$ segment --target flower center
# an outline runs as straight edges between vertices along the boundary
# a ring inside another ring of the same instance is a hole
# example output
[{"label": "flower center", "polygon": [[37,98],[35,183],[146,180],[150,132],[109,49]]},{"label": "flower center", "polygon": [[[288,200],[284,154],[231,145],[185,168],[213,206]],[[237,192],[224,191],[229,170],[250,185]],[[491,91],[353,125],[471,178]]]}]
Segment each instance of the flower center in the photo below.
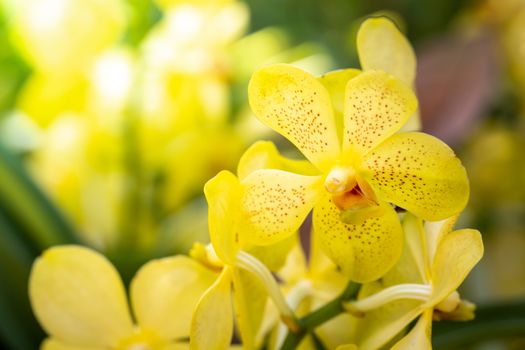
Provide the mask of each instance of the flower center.
[{"label": "flower center", "polygon": [[357,181],[357,174],[354,168],[347,166],[336,166],[330,171],[325,180],[324,185],[327,191],[333,194],[332,198],[334,203],[340,210],[345,211],[350,210],[354,211],[377,205],[376,199],[372,189],[366,183]]},{"label": "flower center", "polygon": [[350,210],[357,210],[372,206],[377,204],[376,202],[366,196],[358,184],[356,184],[352,189],[342,193],[333,195],[332,199],[334,203],[339,209],[343,211]]},{"label": "flower center", "polygon": [[324,186],[328,192],[335,194],[339,194],[352,189],[357,183],[356,176],[356,171],[351,167],[335,166],[337,167],[332,168],[325,180]]}]

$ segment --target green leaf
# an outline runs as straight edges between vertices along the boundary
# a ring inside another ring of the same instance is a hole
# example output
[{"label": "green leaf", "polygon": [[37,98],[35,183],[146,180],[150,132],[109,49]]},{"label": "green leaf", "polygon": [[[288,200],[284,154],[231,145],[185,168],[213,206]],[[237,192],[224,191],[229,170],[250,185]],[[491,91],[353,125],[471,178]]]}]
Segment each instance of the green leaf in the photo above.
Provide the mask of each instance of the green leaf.
[{"label": "green leaf", "polygon": [[0,324],[0,337],[10,349],[18,350],[33,349],[37,348],[44,335],[32,313],[27,291],[27,284],[33,260],[45,249],[53,245],[73,243],[78,243],[78,237],[72,227],[66,219],[30,178],[20,161],[0,144]]},{"label": "green leaf", "polygon": [[32,247],[38,251],[53,245],[79,242],[78,238],[72,226],[67,220],[35,184],[30,177],[19,160],[12,155],[4,146],[0,144],[0,207],[11,220],[16,223],[19,232]]},{"label": "green leaf", "polygon": [[0,212],[0,282],[0,326],[0,337],[11,349],[15,350],[36,349],[44,335],[32,313],[27,292],[27,284],[32,262],[36,256],[36,252],[31,251],[22,240],[20,235],[14,230],[6,216]]}]

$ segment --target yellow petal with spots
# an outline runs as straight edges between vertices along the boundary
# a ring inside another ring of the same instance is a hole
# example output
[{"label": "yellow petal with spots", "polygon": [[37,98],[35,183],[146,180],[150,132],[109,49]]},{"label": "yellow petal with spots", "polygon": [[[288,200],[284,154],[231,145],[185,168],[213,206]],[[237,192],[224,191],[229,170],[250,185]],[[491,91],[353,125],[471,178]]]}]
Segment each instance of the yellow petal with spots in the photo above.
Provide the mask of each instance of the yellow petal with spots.
[{"label": "yellow petal with spots", "polygon": [[84,347],[66,344],[52,338],[47,338],[42,344],[40,348],[42,350],[103,350],[106,348],[100,347]]},{"label": "yellow petal with spots", "polygon": [[313,220],[313,228],[319,236],[320,242],[325,252],[342,270],[348,276],[355,282],[364,283],[372,281],[384,275],[396,262],[400,256],[403,243],[403,236],[401,226],[397,214],[388,204],[382,203],[382,215],[366,219],[361,224],[347,224],[340,220],[340,211],[333,202],[330,195],[326,195],[314,209]]},{"label": "yellow petal with spots", "polygon": [[296,160],[287,158],[282,156],[272,141],[257,141],[246,150],[239,161],[237,172],[240,180],[244,179],[246,177],[251,173],[257,170],[264,169],[278,169],[304,175],[317,175],[319,172],[308,160]]},{"label": "yellow petal with spots", "polygon": [[432,350],[431,337],[432,315],[432,309],[427,309],[421,316],[414,327],[410,331],[407,335],[394,345],[391,349],[394,350]]},{"label": "yellow petal with spots", "polygon": [[412,86],[415,78],[416,68],[416,60],[414,52],[409,42],[392,21],[384,17],[378,18],[369,18],[362,23],[357,35],[357,48],[361,66],[365,70],[380,70],[396,76],[408,86]]},{"label": "yellow petal with spots", "polygon": [[391,75],[380,71],[367,71],[350,80],[346,87],[344,113],[343,151],[355,150],[360,156],[365,154],[400,129],[417,109],[417,100],[412,90],[398,79]]},{"label": "yellow petal with spots", "polygon": [[469,185],[466,172],[460,161],[446,144],[434,137],[426,134],[413,132],[396,134],[384,142],[370,153],[365,160],[364,168],[368,168],[364,176],[380,198],[406,209],[423,219],[432,221],[444,219],[460,212],[466,205],[469,195]]},{"label": "yellow petal with spots", "polygon": [[314,164],[322,170],[327,170],[335,159],[339,156],[340,148],[329,94],[320,82],[310,74],[298,68],[283,64],[279,64],[266,67],[254,73],[249,84],[248,90],[250,105],[256,116],[264,123],[288,139]]},{"label": "yellow petal with spots", "polygon": [[256,277],[246,270],[235,269],[233,275],[234,290],[233,297],[237,324],[244,349],[255,349],[259,348],[261,339],[257,339],[257,335],[262,322],[267,300],[268,298],[265,287]]},{"label": "yellow petal with spots", "polygon": [[239,209],[241,198],[241,188],[238,179],[230,172],[226,171],[222,171],[204,185],[204,191],[208,205],[208,223],[211,241],[215,251],[219,258],[227,263],[234,264],[237,251],[240,247],[242,238],[239,233]]},{"label": "yellow petal with spots", "polygon": [[246,214],[247,225],[246,232],[250,242],[255,245],[267,245],[278,242],[296,232],[324,190],[321,177],[317,176],[303,176],[279,170],[268,169],[255,171],[243,180],[244,196],[242,202],[242,207]]},{"label": "yellow petal with spots", "polygon": [[332,104],[334,111],[338,135],[341,139],[343,132],[344,125],[343,120],[344,105],[346,86],[349,80],[361,73],[361,71],[357,69],[349,69],[337,70],[324,74],[317,79],[322,83],[329,93],[331,98]]},{"label": "yellow petal with spots", "polygon": [[230,268],[226,267],[216,281],[206,292],[200,300],[194,312],[191,325],[190,340],[190,350],[222,350],[227,349],[230,344],[233,333],[233,310],[231,290],[232,272]]},{"label": "yellow petal with spots", "polygon": [[140,269],[132,281],[130,291],[134,313],[138,323],[141,327],[155,331],[162,339],[167,340],[189,337],[191,316],[199,299],[214,282],[219,275],[199,263],[185,256],[176,256],[150,261]]},{"label": "yellow petal with spots", "polygon": [[49,335],[66,343],[80,346],[93,347],[111,347],[116,345],[119,340],[133,332],[133,327],[127,303],[126,293],[118,272],[104,256],[92,250],[78,246],[60,246],[46,250],[41,257],[37,259],[32,268],[29,283],[29,294],[33,310],[40,323]]},{"label": "yellow petal with spots", "polygon": [[427,304],[432,305],[437,304],[444,300],[447,296],[458,288],[471,270],[483,256],[483,245],[481,235],[478,231],[470,229],[463,229],[451,233],[445,236],[438,247],[432,267],[433,291],[431,299]]}]

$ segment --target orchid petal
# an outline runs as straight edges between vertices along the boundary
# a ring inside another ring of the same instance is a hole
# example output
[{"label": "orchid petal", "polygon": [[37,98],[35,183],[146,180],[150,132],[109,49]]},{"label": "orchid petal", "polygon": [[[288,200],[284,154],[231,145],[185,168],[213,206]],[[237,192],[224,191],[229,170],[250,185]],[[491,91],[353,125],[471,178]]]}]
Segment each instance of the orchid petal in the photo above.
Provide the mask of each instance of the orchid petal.
[{"label": "orchid petal", "polygon": [[246,150],[239,161],[238,168],[238,176],[241,181],[251,173],[257,170],[264,169],[277,169],[303,175],[317,175],[319,172],[308,160],[297,160],[287,158],[281,155],[273,142],[269,141],[258,141]]},{"label": "orchid petal", "polygon": [[102,350],[106,349],[102,347],[86,347],[66,344],[59,341],[53,338],[47,338],[41,345],[40,350]]},{"label": "orchid petal", "polygon": [[416,71],[416,58],[413,50],[409,42],[392,21],[384,17],[378,18],[369,18],[362,23],[357,35],[357,49],[361,65],[364,70],[380,70],[395,76],[405,83],[408,86],[412,86],[414,82]]},{"label": "orchid petal", "polygon": [[366,157],[364,166],[363,175],[376,192],[378,197],[406,209],[422,219],[435,221],[449,217],[460,212],[466,205],[469,195],[469,185],[466,172],[460,161],[448,146],[436,138],[427,134],[411,132],[398,134],[391,137],[376,148]]},{"label": "orchid petal", "polygon": [[415,349],[420,350],[432,350],[431,337],[432,315],[433,312],[432,309],[427,309],[421,316],[414,327],[410,331],[410,332],[392,347],[392,350],[411,350]]},{"label": "orchid petal", "polygon": [[342,270],[348,276],[354,281],[362,283],[372,281],[384,275],[395,263],[399,259],[403,242],[403,234],[398,217],[392,207],[385,203],[381,204],[381,215],[365,219],[362,223],[348,224],[341,221],[341,213],[334,203],[330,195],[326,195],[314,209],[313,225],[316,232],[319,236],[323,248],[326,253]]},{"label": "orchid petal", "polygon": [[250,104],[254,112],[259,119],[273,129],[288,139],[315,165],[321,170],[325,170],[339,155],[340,149],[329,93],[316,78],[300,69],[289,65],[279,64],[266,67],[254,73],[248,88]]},{"label": "orchid petal", "polygon": [[431,266],[438,247],[443,237],[448,234],[452,232],[455,225],[460,214],[438,221],[426,221],[424,225],[424,230],[427,244],[428,254],[428,265]]},{"label": "orchid petal", "polygon": [[105,257],[95,251],[79,246],[59,246],[48,249],[35,262],[31,272],[29,284],[29,294],[33,310],[37,318],[47,333],[65,343],[77,346],[94,347],[111,347],[116,345],[121,338],[125,337],[133,332],[133,327],[124,287],[117,271]]},{"label": "orchid petal", "polygon": [[468,274],[481,258],[483,254],[483,245],[481,235],[477,230],[467,229],[462,229],[448,234],[442,240],[437,250],[432,268],[433,288],[433,294],[428,304],[433,305],[438,304],[459,287]]},{"label": "orchid petal", "polygon": [[223,350],[229,347],[233,333],[233,310],[231,290],[232,276],[232,272],[230,268],[226,267],[215,282],[205,293],[199,301],[192,318],[190,336],[190,350]]},{"label": "orchid petal", "polygon": [[239,224],[240,216],[239,212],[241,197],[241,187],[238,179],[231,173],[227,171],[222,171],[204,185],[204,191],[208,204],[208,223],[211,241],[215,251],[220,259],[234,265],[237,251],[241,248],[242,238],[239,232]]},{"label": "orchid petal", "polygon": [[257,339],[258,331],[261,325],[266,304],[268,297],[265,288],[258,279],[253,276],[250,272],[239,269],[235,269],[233,275],[233,281],[235,289],[233,294],[234,300],[236,319],[244,349],[253,349],[258,348],[259,342],[263,339]]},{"label": "orchid petal", "polygon": [[379,71],[367,71],[350,80],[346,86],[344,116],[343,150],[347,153],[356,152],[362,156],[400,129],[417,109],[417,100],[411,89],[393,76]]},{"label": "orchid petal", "polygon": [[399,260],[395,265],[383,278],[383,283],[388,286],[406,283],[410,283],[425,284],[429,282],[430,266],[427,259],[427,251],[422,221],[411,214],[407,213],[403,219],[404,245],[403,251]]},{"label": "orchid petal", "polygon": [[324,86],[330,95],[335,116],[336,125],[339,137],[342,138],[342,135],[344,126],[343,119],[345,95],[346,86],[349,80],[360,74],[361,70],[349,68],[351,69],[342,69],[329,72],[319,77],[318,79]]},{"label": "orchid petal", "polygon": [[166,340],[189,337],[191,316],[200,298],[213,283],[217,277],[216,273],[188,257],[184,256],[176,256],[150,261],[137,272],[131,284],[130,291],[133,308],[138,323],[141,327],[154,330],[161,337]]},{"label": "orchid petal", "polygon": [[249,228],[245,233],[250,236],[249,241],[255,245],[267,245],[275,243],[293,234],[303,222],[324,189],[321,183],[321,176],[303,176],[279,170],[268,169],[255,171],[242,181],[244,192],[242,206],[246,214]]}]

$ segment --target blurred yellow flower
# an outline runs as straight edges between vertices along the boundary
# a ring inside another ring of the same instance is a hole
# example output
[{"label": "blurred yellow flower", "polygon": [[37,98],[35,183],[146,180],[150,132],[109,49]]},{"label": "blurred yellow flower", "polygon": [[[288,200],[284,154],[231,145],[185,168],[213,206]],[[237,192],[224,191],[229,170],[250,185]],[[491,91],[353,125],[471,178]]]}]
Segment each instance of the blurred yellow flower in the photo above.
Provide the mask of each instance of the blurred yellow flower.
[{"label": "blurred yellow flower", "polygon": [[[420,133],[396,133],[416,110],[417,102],[411,90],[391,75],[378,71],[365,71],[347,81],[345,90],[342,152],[329,93],[320,81],[300,69],[285,65],[274,65],[260,70],[254,74],[249,87],[250,104],[258,118],[290,140],[318,170],[318,176],[305,176],[272,169],[255,171],[243,180],[244,191],[243,206],[249,215],[253,233],[251,239],[258,244],[268,244],[278,241],[294,232],[314,206],[314,229],[320,233],[323,247],[329,256],[356,282],[365,282],[377,279],[393,265],[401,252],[402,238],[401,229],[396,213],[388,203],[393,203],[426,219],[438,220],[459,212],[465,206],[468,196],[468,182],[465,171],[451,149],[433,136]],[[348,71],[340,71],[343,75],[348,76]],[[333,78],[338,84],[342,79]]]},{"label": "blurred yellow flower", "polygon": [[[521,100],[525,99],[525,68],[523,64],[525,57],[525,3],[521,3],[521,4],[504,23],[502,34],[502,40],[503,48],[505,51],[509,72],[512,78],[517,85],[516,91],[520,96]],[[522,101],[522,110],[525,109],[525,105]]]},{"label": "blurred yellow flower", "polygon": [[39,183],[44,186],[49,194],[62,205],[66,212],[82,230],[82,238],[99,249],[106,249],[114,245],[118,237],[120,218],[122,214],[124,195],[124,183],[127,177],[122,160],[123,144],[119,135],[100,126],[96,120],[87,118],[83,115],[64,113],[56,118],[40,135],[38,151],[32,153],[29,166]]},{"label": "blurred yellow flower", "polygon": [[217,274],[189,258],[181,256],[166,258],[149,262],[140,269],[131,283],[130,296],[134,319],[129,308],[124,286],[116,270],[106,258],[93,250],[78,246],[59,246],[47,250],[34,263],[30,277],[29,288],[30,299],[35,315],[44,329],[51,336],[43,343],[42,350],[66,350],[81,349],[92,350],[113,349],[117,350],[142,349],[161,350],[184,349],[188,346],[182,343],[189,334],[191,315],[200,295],[212,284]]},{"label": "blurred yellow flower", "polygon": [[27,1],[13,1],[15,33],[20,47],[25,56],[35,69],[44,74],[58,74],[66,76],[72,73],[82,72],[102,50],[106,49],[116,41],[122,33],[125,25],[125,3],[120,0],[85,0],[81,1],[59,0],[29,0]]}]

